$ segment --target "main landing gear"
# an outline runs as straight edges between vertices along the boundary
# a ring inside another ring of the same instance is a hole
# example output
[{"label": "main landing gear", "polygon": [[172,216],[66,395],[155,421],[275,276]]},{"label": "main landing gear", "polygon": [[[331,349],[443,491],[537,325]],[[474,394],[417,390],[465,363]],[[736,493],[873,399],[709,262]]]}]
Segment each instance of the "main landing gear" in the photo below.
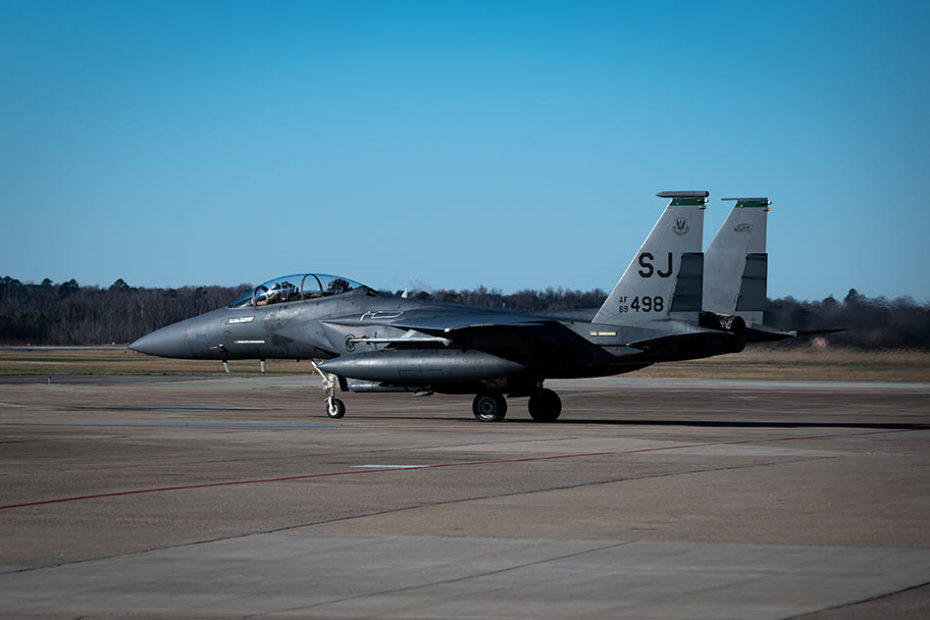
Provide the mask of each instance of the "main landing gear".
[{"label": "main landing gear", "polygon": [[507,403],[503,395],[499,392],[482,392],[477,394],[474,399],[472,408],[475,416],[479,421],[486,422],[498,422],[504,419],[507,411]]},{"label": "main landing gear", "polygon": [[542,388],[531,395],[528,404],[530,416],[537,422],[553,422],[557,420],[560,415],[562,407],[561,401],[557,393],[548,389]]},{"label": "main landing gear", "polygon": [[[560,415],[562,407],[560,398],[554,391],[544,388],[540,388],[531,394],[528,404],[529,413],[533,420],[539,422],[555,422]],[[477,393],[473,402],[473,413],[478,420],[484,422],[499,422],[505,418],[507,411],[507,403],[502,393],[495,391]]]}]

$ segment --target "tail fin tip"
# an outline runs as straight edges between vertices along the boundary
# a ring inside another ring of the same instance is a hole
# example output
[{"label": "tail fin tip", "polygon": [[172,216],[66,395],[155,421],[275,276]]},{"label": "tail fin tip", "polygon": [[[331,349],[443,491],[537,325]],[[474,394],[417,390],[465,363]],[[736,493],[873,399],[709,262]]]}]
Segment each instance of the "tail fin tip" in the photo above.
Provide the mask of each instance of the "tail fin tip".
[{"label": "tail fin tip", "polygon": [[674,199],[677,198],[707,198],[709,195],[709,191],[703,190],[698,191],[661,191],[656,194],[657,197]]},{"label": "tail fin tip", "polygon": [[768,208],[773,202],[767,197],[725,197],[720,200],[723,201],[736,201],[735,208],[752,207],[757,207]]}]

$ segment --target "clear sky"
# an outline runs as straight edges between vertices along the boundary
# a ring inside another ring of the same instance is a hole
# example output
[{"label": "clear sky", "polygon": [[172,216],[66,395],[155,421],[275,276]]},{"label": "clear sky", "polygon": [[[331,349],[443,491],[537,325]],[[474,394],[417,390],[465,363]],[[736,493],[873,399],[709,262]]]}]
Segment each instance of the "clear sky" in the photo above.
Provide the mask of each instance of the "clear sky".
[{"label": "clear sky", "polygon": [[0,0],[0,273],[36,283],[46,278],[107,286],[120,277],[136,287],[253,283],[301,270],[341,274],[379,288],[546,288],[610,289],[665,206],[657,190],[709,189],[712,197],[704,222],[707,245],[732,205],[716,199],[729,195],[769,196],[774,202],[769,218],[769,295],[816,299],[856,288],[866,295],[930,297],[930,217],[924,210],[930,183],[930,9],[929,2],[239,2],[57,2]]}]

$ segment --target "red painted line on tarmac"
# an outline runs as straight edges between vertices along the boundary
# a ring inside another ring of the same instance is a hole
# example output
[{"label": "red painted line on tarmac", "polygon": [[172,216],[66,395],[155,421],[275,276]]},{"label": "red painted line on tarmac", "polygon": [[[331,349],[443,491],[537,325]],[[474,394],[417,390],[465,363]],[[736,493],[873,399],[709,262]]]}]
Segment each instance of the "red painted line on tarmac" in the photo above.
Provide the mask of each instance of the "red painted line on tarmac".
[{"label": "red painted line on tarmac", "polygon": [[496,460],[431,464],[400,469],[394,468],[384,468],[316,473],[270,478],[195,484],[124,491],[76,496],[0,506],[0,510],[93,499],[152,493],[240,485],[279,482],[328,477],[418,470],[435,468],[513,463],[574,458],[614,454],[614,452],[600,452],[598,453],[588,453]]},{"label": "red painted line on tarmac", "polygon": [[620,451],[611,451],[506,459],[430,464],[399,469],[395,468],[361,469],[267,478],[195,484],[123,491],[67,497],[0,506],[0,510],[112,497],[239,485],[281,482],[340,476],[373,474],[377,473],[414,471],[418,470],[487,465],[520,463],[600,456],[643,453],[686,449],[690,448],[779,442],[786,441],[841,438],[905,432],[913,432],[913,429],[896,429],[891,430],[795,436],[767,439],[758,439],[673,445],[669,446]]}]

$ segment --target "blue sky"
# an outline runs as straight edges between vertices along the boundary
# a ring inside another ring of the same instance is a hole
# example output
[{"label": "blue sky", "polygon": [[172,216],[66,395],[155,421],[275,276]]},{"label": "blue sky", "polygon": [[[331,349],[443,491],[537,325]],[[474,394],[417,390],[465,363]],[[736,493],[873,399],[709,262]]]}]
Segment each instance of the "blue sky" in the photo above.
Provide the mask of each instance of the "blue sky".
[{"label": "blue sky", "polygon": [[108,285],[118,278],[138,286],[231,285],[302,271],[338,273],[380,288],[571,288],[611,288],[665,205],[654,192],[678,189],[709,189],[704,242],[708,243],[730,209],[720,196],[768,195],[774,202],[769,218],[769,295],[816,299],[855,288],[866,294],[930,299],[930,218],[923,209],[930,165],[930,2],[487,2],[3,2],[0,24],[0,208],[4,233],[0,248],[0,273],[28,281],[77,279],[82,284]]}]

